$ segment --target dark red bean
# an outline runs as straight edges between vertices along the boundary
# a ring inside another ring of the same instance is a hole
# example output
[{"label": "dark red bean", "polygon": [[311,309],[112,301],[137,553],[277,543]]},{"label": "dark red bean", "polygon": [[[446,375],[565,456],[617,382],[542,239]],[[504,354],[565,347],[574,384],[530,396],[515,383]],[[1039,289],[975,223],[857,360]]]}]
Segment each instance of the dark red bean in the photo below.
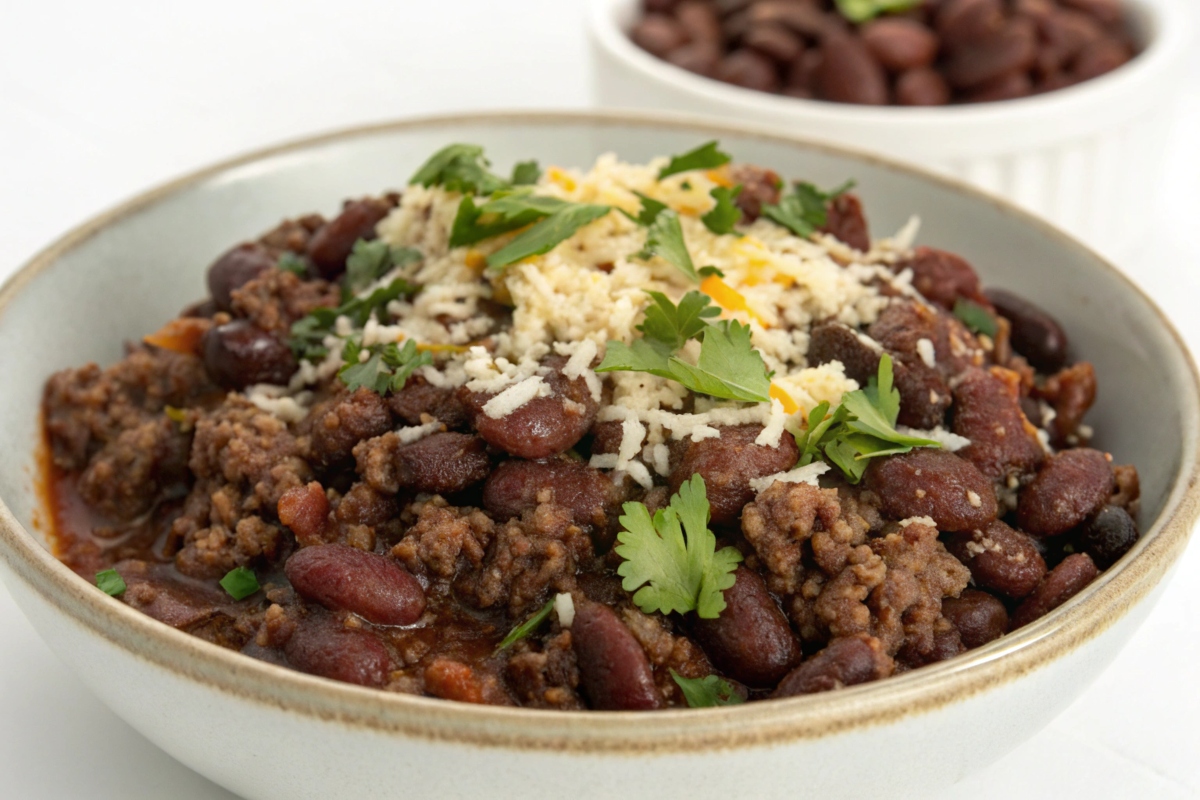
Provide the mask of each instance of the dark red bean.
[{"label": "dark red bean", "polygon": [[204,364],[211,378],[223,387],[240,390],[252,385],[261,383],[285,385],[298,368],[298,363],[289,347],[283,342],[246,320],[235,320],[220,326],[214,327],[205,333],[201,341],[201,347]]},{"label": "dark red bean", "polygon": [[747,164],[735,164],[731,170],[731,179],[737,184],[742,186],[742,190],[734,201],[742,212],[744,221],[752,222],[758,218],[764,205],[771,205],[779,203],[782,181],[778,174],[771,170]]},{"label": "dark red bean", "polygon": [[1081,81],[1095,78],[1114,70],[1128,62],[1132,56],[1129,47],[1123,42],[1109,36],[1086,45],[1075,60],[1072,71],[1075,78]]},{"label": "dark red bean", "polygon": [[386,649],[375,634],[367,630],[346,628],[337,618],[326,614],[309,617],[300,623],[285,646],[285,653],[290,664],[300,671],[339,681],[370,687],[379,687],[385,683],[391,668],[391,661]]},{"label": "dark red bean", "polygon": [[1027,72],[1013,72],[979,85],[965,95],[965,100],[971,103],[994,102],[1016,99],[1029,96],[1034,93],[1034,83]]},{"label": "dark red bean", "polygon": [[716,11],[707,3],[700,0],[684,0],[675,8],[675,17],[681,27],[690,41],[719,43],[722,38],[722,32],[720,19]]},{"label": "dark red bean", "polygon": [[1107,505],[1088,521],[1082,533],[1081,540],[1085,552],[1090,555],[1099,569],[1107,569],[1132,549],[1140,537],[1136,523],[1124,509],[1114,505]]},{"label": "dark red bean", "polygon": [[1094,580],[1099,573],[1089,555],[1082,553],[1077,553],[1067,557],[1049,573],[1037,588],[1012,614],[1010,622],[1010,630],[1015,630],[1043,616],[1068,601]]},{"label": "dark red bean", "polygon": [[724,592],[726,607],[716,619],[695,619],[692,629],[694,638],[717,667],[728,675],[750,687],[767,688],[775,685],[799,662],[801,655],[799,644],[786,619],[759,574],[743,566],[734,571],[736,583]]},{"label": "dark red bean", "polygon": [[926,299],[952,311],[960,298],[986,304],[986,300],[982,293],[978,275],[970,263],[956,254],[930,247],[923,246],[916,248],[912,257],[900,262],[893,268],[897,271],[909,268],[913,274],[912,284]]},{"label": "dark red bean", "polygon": [[576,610],[571,629],[572,641],[577,658],[581,686],[592,708],[602,710],[650,710],[662,707],[663,701],[655,685],[653,673],[646,654],[626,625],[606,606],[590,601],[576,602]]},{"label": "dark red bean", "polygon": [[406,423],[413,426],[421,425],[425,420],[424,415],[432,416],[451,430],[466,428],[469,421],[469,414],[459,397],[456,389],[451,387],[438,387],[431,385],[421,375],[415,375],[408,380],[399,392],[393,392],[387,399],[388,405],[392,412]]},{"label": "dark red bean", "polygon": [[969,569],[976,585],[1002,594],[1012,599],[1022,599],[1031,593],[1040,583],[1047,571],[1046,564],[1036,544],[1028,534],[1014,530],[1002,521],[994,520],[983,529],[951,535],[946,542],[947,549]]},{"label": "dark red bean", "polygon": [[990,288],[983,293],[1000,315],[1008,319],[1012,327],[1010,336],[1013,348],[1040,372],[1051,373],[1061,369],[1067,362],[1069,345],[1067,337],[1060,325],[1048,313],[1029,301],[1007,290]]},{"label": "dark red bean", "polygon": [[906,454],[873,459],[865,474],[866,485],[880,497],[882,509],[886,516],[896,519],[929,516],[940,531],[968,531],[982,528],[997,517],[998,506],[991,482],[970,462],[944,450],[921,448]]},{"label": "dark red bean", "polygon": [[932,68],[920,68],[907,71],[898,77],[895,88],[895,97],[898,104],[908,106],[941,106],[949,103],[951,96],[949,85],[938,71]]},{"label": "dark red bean", "polygon": [[1111,464],[1103,452],[1087,448],[1061,451],[1048,460],[1031,483],[1020,491],[1018,502],[1017,516],[1020,528],[1035,536],[1042,537],[1059,535],[1077,526],[1105,505],[1113,491],[1114,481]]},{"label": "dark red bean", "polygon": [[311,444],[308,459],[313,466],[320,470],[325,470],[346,465],[351,459],[354,446],[360,441],[384,434],[393,427],[393,421],[386,402],[380,395],[365,387],[361,387],[352,393],[341,394],[315,407],[304,422],[310,433]]},{"label": "dark red bean", "polygon": [[863,41],[877,61],[887,69],[898,72],[929,66],[937,55],[939,44],[936,35],[928,28],[916,20],[900,17],[880,17],[866,24],[861,30]]},{"label": "dark red bean", "polygon": [[308,242],[307,255],[322,277],[328,280],[335,280],[345,271],[346,261],[358,239],[375,239],[375,227],[387,214],[392,206],[386,201],[372,198],[346,202],[341,213],[317,230]]},{"label": "dark red bean", "polygon": [[644,11],[648,14],[670,14],[678,4],[679,0],[642,0],[642,6]]},{"label": "dark red bean", "polygon": [[445,432],[433,434],[400,449],[397,454],[400,485],[409,487],[419,492],[448,495],[459,492],[484,480],[489,475],[491,463],[484,440],[477,436],[462,433]]},{"label": "dark red bean", "polygon": [[241,287],[267,270],[275,266],[276,262],[262,245],[255,243],[244,243],[225,253],[210,266],[207,273],[207,283],[210,295],[217,308],[228,313],[232,308],[231,292]]},{"label": "dark red bean", "polygon": [[714,72],[714,77],[718,80],[749,89],[768,92],[776,92],[780,85],[779,74],[774,64],[765,56],[753,50],[747,49],[739,49],[730,53],[721,60]]},{"label": "dark red bean", "polygon": [[747,24],[779,23],[786,26],[797,33],[810,38],[817,39],[846,30],[845,20],[838,15],[826,15],[814,4],[789,0],[759,0],[751,5],[746,16]]},{"label": "dark red bean", "polygon": [[762,430],[762,426],[749,425],[721,428],[721,436],[688,443],[681,460],[671,473],[669,483],[672,492],[677,492],[683,483],[697,473],[704,478],[713,524],[728,525],[736,522],[744,506],[754,498],[754,492],[750,485],[752,480],[787,470],[794,466],[800,455],[793,436],[783,434],[777,447],[760,446],[753,443]]},{"label": "dark red bean", "polygon": [[567,460],[536,462],[513,459],[500,464],[487,478],[483,491],[483,506],[495,519],[504,520],[514,518],[544,502],[550,502],[570,510],[575,524],[604,528],[607,524],[607,514],[619,500],[616,488],[608,476],[582,462]]},{"label": "dark red bean", "polygon": [[1066,69],[1085,46],[1103,36],[1103,30],[1099,23],[1089,15],[1068,9],[1056,8],[1038,18],[1038,28],[1042,43],[1038,57],[1038,69],[1047,74]]},{"label": "dark red bean", "polygon": [[803,53],[805,46],[801,38],[780,24],[762,24],[750,28],[742,37],[743,45],[758,51],[778,62],[786,64],[795,60]]},{"label": "dark red bean", "polygon": [[296,592],[306,598],[332,609],[350,611],[375,624],[388,625],[408,625],[418,621],[425,609],[424,593],[416,578],[388,557],[363,551],[343,544],[324,544],[301,549],[289,558],[285,565],[285,571]]},{"label": "dark red bean", "polygon": [[306,547],[320,544],[324,542],[325,533],[329,525],[330,504],[320,483],[314,481],[306,485],[292,488],[282,494],[277,505],[277,512],[281,522],[291,530],[300,544]]},{"label": "dark red bean", "polygon": [[721,59],[720,47],[711,42],[693,42],[674,49],[666,57],[667,62],[686,70],[707,77],[713,76]]},{"label": "dark red bean", "polygon": [[1007,23],[999,32],[971,44],[954,50],[946,63],[944,74],[951,85],[961,89],[972,89],[1012,73],[1026,70],[1032,66],[1037,57],[1037,38],[1034,24],[1026,19],[1015,18]]},{"label": "dark red bean", "polygon": [[971,369],[965,373],[953,391],[954,405],[953,431],[972,441],[968,446],[958,451],[957,455],[974,463],[984,475],[996,481],[1002,481],[1012,476],[1021,477],[1036,470],[1045,458],[1045,452],[1021,408],[1018,387],[983,369]]},{"label": "dark red bean", "polygon": [[936,14],[936,28],[947,46],[960,47],[988,37],[998,32],[1004,24],[1003,0],[947,0],[938,7]]},{"label": "dark red bean", "polygon": [[664,57],[670,52],[686,43],[689,39],[683,29],[674,18],[661,14],[649,14],[638,22],[629,34],[635,44],[655,56]]},{"label": "dark red bean", "polygon": [[961,641],[969,650],[983,645],[998,638],[1007,632],[1009,623],[1008,613],[1003,603],[995,597],[985,592],[968,589],[958,598],[947,598],[943,600],[942,613],[958,631]]},{"label": "dark red bean", "polygon": [[827,222],[820,230],[831,235],[860,252],[869,252],[871,244],[868,227],[861,201],[856,194],[845,193],[831,200],[827,209]]},{"label": "dark red bean", "polygon": [[816,94],[823,100],[870,105],[882,105],[888,103],[888,89],[886,73],[859,38],[851,35],[841,35],[827,38],[821,45],[821,62],[814,76]]},{"label": "dark red bean", "polygon": [[1102,24],[1110,26],[1121,22],[1123,18],[1122,0],[1061,0],[1063,5],[1077,9],[1098,19]]},{"label": "dark red bean", "polygon": [[864,634],[835,638],[822,650],[789,673],[779,684],[772,697],[781,698],[823,692],[877,680],[889,676],[894,669],[894,664],[879,640]]}]

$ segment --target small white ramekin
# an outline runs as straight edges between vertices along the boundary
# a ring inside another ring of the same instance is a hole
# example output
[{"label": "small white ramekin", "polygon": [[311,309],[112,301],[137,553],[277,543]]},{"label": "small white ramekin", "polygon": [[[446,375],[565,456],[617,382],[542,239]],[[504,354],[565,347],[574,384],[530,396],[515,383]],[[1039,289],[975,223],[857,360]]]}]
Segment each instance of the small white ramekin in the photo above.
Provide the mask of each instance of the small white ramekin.
[{"label": "small white ramekin", "polygon": [[632,43],[627,34],[639,14],[639,0],[591,0],[590,24],[597,98],[602,105],[689,111],[732,121],[753,121],[785,128],[789,133],[880,153],[952,175],[1006,197],[1065,228],[1096,247],[1118,257],[1131,253],[1154,219],[1155,190],[1165,165],[1163,158],[1175,100],[1187,73],[1183,66],[1193,34],[1189,0],[1128,0],[1144,50],[1132,63],[1099,78],[1045,95],[1003,102],[932,108],[870,107],[798,99],[744,89],[695,75],[650,55]]}]

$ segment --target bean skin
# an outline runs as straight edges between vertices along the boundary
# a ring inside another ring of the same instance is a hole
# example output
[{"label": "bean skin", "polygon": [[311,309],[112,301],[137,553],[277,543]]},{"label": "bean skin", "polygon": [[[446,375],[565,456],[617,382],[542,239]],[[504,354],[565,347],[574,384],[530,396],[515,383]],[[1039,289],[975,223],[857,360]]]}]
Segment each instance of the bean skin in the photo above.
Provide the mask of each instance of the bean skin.
[{"label": "bean skin", "polygon": [[1127,553],[1136,543],[1140,537],[1137,525],[1127,511],[1115,505],[1107,505],[1088,521],[1084,528],[1081,538],[1084,549],[1092,558],[1099,569],[1107,569]]},{"label": "bean skin", "polygon": [[1047,568],[1045,561],[1034,541],[1028,534],[1014,530],[1001,520],[994,520],[981,530],[954,534],[949,537],[945,547],[971,571],[975,584],[1017,600],[1024,598],[1036,588],[1046,574]]},{"label": "bean skin", "polygon": [[[996,375],[980,369],[972,369],[964,374],[954,390],[954,432],[970,440],[971,444],[956,453],[975,464],[984,475],[996,481],[1032,473],[1044,461],[1045,453],[1021,409],[1018,390]],[[1013,373],[999,372],[1014,377]]]},{"label": "bean skin", "polygon": [[801,655],[799,644],[787,621],[759,574],[743,566],[735,570],[735,584],[723,592],[727,606],[716,619],[695,619],[692,629],[694,637],[704,651],[723,672],[750,687],[767,688],[775,685],[799,662]]},{"label": "bean skin", "polygon": [[906,71],[897,78],[895,90],[896,103],[906,106],[939,106],[948,104],[951,97],[951,89],[939,72],[934,69],[926,67]]},{"label": "bean skin", "polygon": [[218,310],[227,312],[232,310],[232,291],[239,288],[269,269],[273,268],[276,262],[262,245],[255,243],[245,243],[234,248],[223,255],[209,267],[207,274],[207,283],[211,297]]},{"label": "bean skin", "polygon": [[451,432],[442,432],[433,434],[400,449],[397,455],[400,483],[419,492],[447,495],[462,491],[484,480],[489,475],[491,463],[484,440],[477,436]]},{"label": "bean skin", "polygon": [[581,685],[592,707],[599,710],[651,710],[661,708],[664,703],[656,687],[652,670],[645,652],[627,627],[610,608],[595,602],[577,602],[575,616],[571,628],[572,642],[577,658]]},{"label": "bean skin", "polygon": [[713,525],[728,525],[736,522],[743,507],[753,499],[755,494],[750,485],[751,480],[784,471],[794,466],[800,454],[793,437],[786,434],[780,437],[779,445],[775,448],[754,444],[763,427],[754,425],[721,428],[721,436],[687,443],[683,456],[668,478],[672,492],[677,492],[682,484],[696,474],[700,474],[705,481]]},{"label": "bean skin", "polygon": [[341,544],[324,544],[301,549],[289,558],[285,565],[285,573],[296,591],[304,597],[333,609],[350,611],[375,624],[388,625],[408,625],[418,621],[425,609],[424,593],[417,579],[388,557],[366,552]]},{"label": "bean skin", "polygon": [[308,618],[299,624],[284,648],[289,663],[300,671],[339,681],[370,687],[380,687],[386,682],[391,666],[391,659],[378,637],[371,631],[345,628],[333,615],[322,614]]},{"label": "bean skin", "polygon": [[913,257],[896,265],[895,270],[911,269],[913,274],[913,286],[928,300],[941,306],[947,310],[953,310],[957,300],[961,298],[983,303],[987,302],[981,293],[979,276],[970,263],[956,254],[922,245],[914,251]]},{"label": "bean skin", "polygon": [[1045,615],[1066,602],[1077,594],[1097,577],[1099,572],[1090,556],[1084,553],[1077,553],[1069,556],[1051,571],[1037,588],[1013,613],[1010,622],[1010,630],[1015,630]]},{"label": "bean skin", "polygon": [[945,74],[951,86],[962,89],[972,89],[1009,74],[1026,70],[1034,63],[1037,55],[1037,37],[1032,21],[1017,18],[1010,21],[998,32],[972,44],[953,51],[946,65]]},{"label": "bean skin", "polygon": [[361,200],[347,202],[339,215],[317,230],[308,242],[307,255],[323,279],[335,280],[345,271],[347,258],[351,254],[354,244],[360,239],[375,239],[375,226],[390,212],[391,204],[373,197]]},{"label": "bean skin", "polygon": [[635,44],[655,56],[663,57],[688,41],[687,35],[677,21],[669,16],[661,14],[649,14],[637,23],[629,35]]},{"label": "bean skin", "polygon": [[865,485],[878,495],[885,515],[895,519],[929,516],[940,531],[968,531],[983,527],[996,518],[998,507],[992,484],[973,464],[948,451],[922,448],[906,454],[873,459],[865,474]]},{"label": "bean skin", "polygon": [[861,252],[868,252],[871,245],[868,226],[860,199],[855,194],[845,193],[832,200],[827,208],[827,221],[821,230],[834,236],[846,244]]},{"label": "bean skin", "polygon": [[265,383],[279,385],[286,384],[299,365],[288,345],[246,320],[236,320],[210,329],[202,337],[200,345],[204,364],[211,378],[223,387],[240,390],[255,384]]},{"label": "bean skin", "polygon": [[1012,327],[1010,336],[1013,348],[1040,372],[1049,374],[1062,369],[1067,362],[1069,346],[1067,336],[1061,327],[1048,313],[1029,301],[1011,292],[1002,289],[990,288],[983,293],[999,314],[1009,320]]},{"label": "bean skin", "polygon": [[899,17],[881,17],[863,26],[861,35],[871,53],[885,68],[897,72],[929,66],[937,55],[939,43],[933,32],[916,20]]},{"label": "bean skin", "polygon": [[582,462],[563,460],[536,462],[514,459],[503,462],[488,476],[483,491],[483,507],[496,519],[505,520],[517,517],[547,499],[570,510],[575,524],[604,528],[607,524],[607,512],[615,506],[618,498],[616,488],[608,476]]},{"label": "bean skin", "polygon": [[778,90],[780,83],[778,72],[770,59],[758,52],[748,49],[739,49],[731,53],[719,62],[714,71],[714,77],[718,80],[745,88],[765,92],[773,92]]},{"label": "bean skin", "polygon": [[888,89],[886,75],[883,69],[859,38],[847,35],[828,37],[821,47],[822,61],[815,74],[815,88],[819,97],[828,101],[874,105],[882,105],[888,103]]},{"label": "bean skin", "polygon": [[1103,507],[1113,492],[1114,482],[1112,468],[1105,454],[1089,448],[1061,451],[1048,460],[1031,483],[1021,490],[1018,500],[1017,518],[1020,528],[1037,537],[1054,536],[1065,533],[1083,522],[1088,517]]},{"label": "bean skin", "polygon": [[966,589],[959,598],[947,598],[943,600],[942,613],[957,629],[962,643],[969,649],[973,649],[996,639],[1007,632],[1009,624],[1008,613],[1003,603],[995,597],[983,591]]},{"label": "bean skin", "polygon": [[891,674],[894,669],[894,663],[884,650],[880,641],[863,633],[852,636],[835,638],[825,648],[793,670],[783,679],[771,697],[780,698],[823,692],[877,680]]}]

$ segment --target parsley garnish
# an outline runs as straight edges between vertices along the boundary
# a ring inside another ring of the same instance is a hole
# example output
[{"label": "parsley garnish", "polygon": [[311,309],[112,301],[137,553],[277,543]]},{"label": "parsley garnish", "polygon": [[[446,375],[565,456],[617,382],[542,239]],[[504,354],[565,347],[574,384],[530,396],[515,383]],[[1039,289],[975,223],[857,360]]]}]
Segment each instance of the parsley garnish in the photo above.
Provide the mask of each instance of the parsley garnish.
[{"label": "parsley garnish", "polygon": [[[699,277],[686,246],[678,214],[673,210],[665,208],[657,213],[653,221],[649,224],[646,243],[643,249],[633,256],[646,260],[656,256],[661,257],[678,268],[692,280],[699,282]],[[644,207],[642,214],[647,213]]]},{"label": "parsley garnish", "polygon": [[304,278],[308,271],[308,263],[302,256],[290,251],[285,251],[279,258],[277,262],[277,267],[282,270],[290,272]]},{"label": "parsley garnish", "polygon": [[835,0],[838,11],[847,19],[852,22],[858,24],[868,21],[884,13],[897,12],[909,10],[918,6],[923,0]]},{"label": "parsley garnish", "polygon": [[[710,298],[698,292],[687,292],[676,307],[661,293],[648,292],[654,302],[645,311],[645,321],[637,328],[644,334],[629,345],[616,341],[608,341],[606,355],[596,372],[633,371],[646,372],[677,381],[692,391],[720,398],[746,402],[765,402],[769,400],[770,380],[761,356],[750,343],[750,329],[733,319],[710,323],[705,320],[719,315],[719,309],[710,305]],[[675,353],[691,338],[700,339],[701,350],[695,366],[684,362]]]},{"label": "parsley garnish", "polygon": [[667,507],[659,510],[651,517],[646,505],[636,502],[624,503],[616,553],[624,559],[617,571],[624,589],[634,593],[633,602],[645,613],[696,612],[700,618],[715,619],[726,606],[722,591],[733,586],[735,579],[733,572],[743,555],[735,548],[729,547],[716,551],[716,538],[708,528],[709,510],[703,477],[696,474],[682,485]]},{"label": "parsley garnish", "polygon": [[221,579],[220,584],[225,591],[235,600],[241,600],[259,591],[260,585],[253,571],[243,566],[239,566],[230,571]]},{"label": "parsley garnish", "polygon": [[372,314],[384,309],[391,301],[416,294],[419,288],[398,277],[386,286],[375,290],[367,297],[353,297],[337,308],[320,307],[292,324],[289,344],[298,358],[315,362],[325,357],[329,353],[323,342],[331,332],[339,316],[346,316],[356,327],[363,327]]},{"label": "parsley garnish", "polygon": [[552,597],[546,604],[527,620],[511,630],[498,645],[495,651],[497,653],[509,647],[534,632],[549,616],[555,606],[555,598]]},{"label": "parsley garnish", "polygon": [[532,195],[527,188],[514,192],[501,192],[479,207],[470,196],[464,197],[460,203],[452,228],[449,240],[450,247],[464,246],[525,227],[559,210],[572,206],[569,202],[550,197]]},{"label": "parsley garnish", "polygon": [[421,260],[423,256],[419,250],[407,247],[393,248],[378,239],[369,241],[360,239],[354,245],[352,252],[346,262],[347,269],[343,285],[345,298],[352,296],[397,267],[406,266]]},{"label": "parsley garnish", "polygon": [[870,458],[909,452],[916,447],[942,447],[936,441],[900,434],[895,427],[900,408],[900,394],[893,386],[893,363],[890,355],[884,354],[879,363],[877,378],[873,378],[867,388],[845,394],[839,407],[829,416],[829,402],[820,403],[809,415],[807,430],[796,440],[802,454],[796,466],[805,466],[824,456],[841,470],[851,483],[858,483],[864,474]]},{"label": "parsley garnish", "polygon": [[427,187],[440,185],[449,191],[487,195],[508,187],[508,182],[492,173],[487,169],[490,164],[484,156],[482,147],[468,144],[451,144],[436,153],[414,174],[409,183]]},{"label": "parsley garnish", "polygon": [[433,363],[430,352],[418,351],[415,340],[408,339],[401,348],[395,343],[373,345],[365,349],[370,354],[366,361],[361,361],[361,353],[365,350],[357,339],[348,339],[343,349],[342,358],[344,362],[337,375],[351,392],[364,386],[383,396],[390,390],[399,391],[417,368]]},{"label": "parsley garnish", "polygon": [[731,156],[717,149],[719,143],[714,140],[684,154],[672,157],[669,163],[659,173],[657,177],[659,181],[674,174],[695,170],[716,168],[730,162]]},{"label": "parsley garnish", "polygon": [[635,191],[634,194],[640,199],[641,203],[639,213],[635,216],[621,209],[619,209],[622,214],[631,220],[645,227],[647,227],[654,223],[660,213],[669,207],[661,202]]},{"label": "parsley garnish", "polygon": [[508,266],[530,256],[545,254],[584,226],[604,216],[611,210],[609,206],[588,204],[569,204],[556,211],[521,233],[507,245],[488,257],[487,264],[493,270]]},{"label": "parsley garnish", "polygon": [[536,184],[541,178],[542,172],[536,160],[532,160],[517,163],[514,167],[512,175],[511,182],[514,186],[531,185]]},{"label": "parsley garnish", "polygon": [[712,209],[701,217],[702,222],[711,231],[716,234],[727,234],[734,233],[736,224],[741,220],[742,212],[734,202],[742,190],[742,186],[738,185],[732,189],[718,186],[711,190],[710,195],[716,203]]},{"label": "parsley garnish", "polygon": [[961,297],[956,299],[953,313],[968,329],[977,334],[982,334],[994,338],[997,331],[997,323],[995,317],[984,306]]},{"label": "parsley garnish", "polygon": [[856,184],[851,180],[828,192],[823,191],[812,184],[804,182],[795,182],[792,193],[782,196],[778,205],[767,205],[762,208],[762,215],[791,231],[798,236],[807,237],[826,224],[828,203],[851,189]]},{"label": "parsley garnish", "polygon": [[735,691],[733,686],[719,676],[711,674],[702,678],[692,679],[680,676],[674,669],[669,669],[672,678],[682,691],[689,707],[694,708],[723,706],[741,704],[745,700]]},{"label": "parsley garnish", "polygon": [[110,596],[114,597],[118,597],[126,591],[127,587],[126,583],[115,569],[109,569],[97,573],[95,577],[97,587]]}]

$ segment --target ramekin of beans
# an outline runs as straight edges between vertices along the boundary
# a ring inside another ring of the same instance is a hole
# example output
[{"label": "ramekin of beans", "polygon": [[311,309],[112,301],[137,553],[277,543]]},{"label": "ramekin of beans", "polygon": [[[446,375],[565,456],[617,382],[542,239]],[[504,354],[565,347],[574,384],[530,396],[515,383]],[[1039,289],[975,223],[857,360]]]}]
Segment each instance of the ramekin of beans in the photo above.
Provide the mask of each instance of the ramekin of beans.
[{"label": "ramekin of beans", "polygon": [[766,123],[835,143],[854,146],[913,161],[1003,194],[1117,257],[1136,246],[1154,217],[1152,201],[1131,209],[1128,194],[1145,195],[1162,171],[1161,156],[1174,97],[1181,83],[1191,25],[1189,0],[592,0],[591,25],[598,99],[605,105],[667,108]]}]

